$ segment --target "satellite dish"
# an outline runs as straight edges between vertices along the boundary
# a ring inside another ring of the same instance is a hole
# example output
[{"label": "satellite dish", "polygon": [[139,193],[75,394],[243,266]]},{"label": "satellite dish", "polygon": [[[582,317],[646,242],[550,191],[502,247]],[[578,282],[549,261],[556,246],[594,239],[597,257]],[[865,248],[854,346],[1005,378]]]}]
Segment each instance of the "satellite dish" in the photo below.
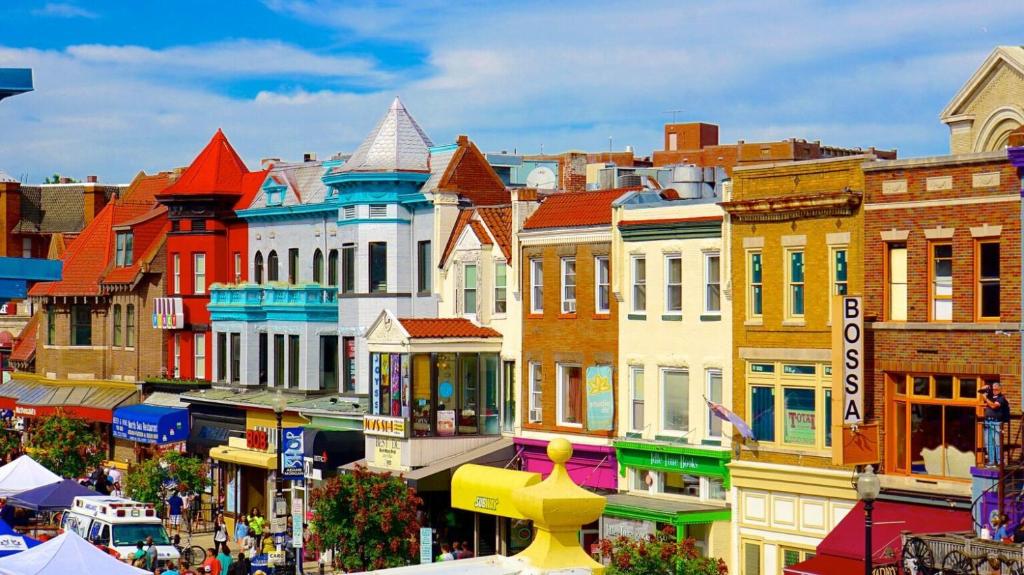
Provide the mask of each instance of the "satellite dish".
[{"label": "satellite dish", "polygon": [[531,188],[549,190],[555,189],[556,185],[556,180],[555,173],[550,168],[543,166],[538,166],[529,172],[526,179],[526,187]]}]

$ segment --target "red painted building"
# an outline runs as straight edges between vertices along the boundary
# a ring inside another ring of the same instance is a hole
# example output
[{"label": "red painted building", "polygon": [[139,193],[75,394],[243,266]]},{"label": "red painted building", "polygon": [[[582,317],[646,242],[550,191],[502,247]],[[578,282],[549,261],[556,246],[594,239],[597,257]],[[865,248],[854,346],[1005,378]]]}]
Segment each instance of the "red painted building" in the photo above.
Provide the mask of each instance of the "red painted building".
[{"label": "red painted building", "polygon": [[209,143],[174,183],[156,198],[167,207],[171,226],[167,241],[166,297],[157,302],[153,316],[153,327],[169,330],[166,348],[168,377],[210,380],[212,372],[212,340],[208,309],[210,287],[215,283],[237,283],[246,280],[247,227],[245,222],[237,217],[235,211],[249,204],[266,175],[265,171],[250,172],[219,129]]}]

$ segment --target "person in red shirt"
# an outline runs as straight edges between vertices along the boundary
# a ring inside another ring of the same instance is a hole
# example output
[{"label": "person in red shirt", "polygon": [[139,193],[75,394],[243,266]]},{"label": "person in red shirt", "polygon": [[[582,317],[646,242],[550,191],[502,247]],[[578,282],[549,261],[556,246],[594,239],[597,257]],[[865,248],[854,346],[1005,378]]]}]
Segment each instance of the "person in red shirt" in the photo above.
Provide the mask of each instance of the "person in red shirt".
[{"label": "person in red shirt", "polygon": [[211,575],[220,575],[222,567],[220,562],[217,558],[217,551],[213,548],[208,548],[207,551],[206,558],[201,565],[201,573],[208,573]]}]

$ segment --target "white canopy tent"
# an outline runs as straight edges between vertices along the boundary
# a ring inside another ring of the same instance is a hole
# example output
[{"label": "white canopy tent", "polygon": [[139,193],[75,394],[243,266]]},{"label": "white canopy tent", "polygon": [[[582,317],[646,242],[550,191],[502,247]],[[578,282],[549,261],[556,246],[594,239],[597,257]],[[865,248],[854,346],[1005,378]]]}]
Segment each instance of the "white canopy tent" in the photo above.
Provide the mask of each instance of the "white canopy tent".
[{"label": "white canopy tent", "polygon": [[22,455],[10,463],[0,467],[0,497],[6,497],[45,485],[60,482],[63,478],[47,469],[27,455]]},{"label": "white canopy tent", "polygon": [[119,561],[88,542],[72,531],[68,531],[63,534],[33,548],[4,558],[0,558],[0,575],[64,575],[74,573],[101,573],[105,575],[148,575],[148,572]]}]

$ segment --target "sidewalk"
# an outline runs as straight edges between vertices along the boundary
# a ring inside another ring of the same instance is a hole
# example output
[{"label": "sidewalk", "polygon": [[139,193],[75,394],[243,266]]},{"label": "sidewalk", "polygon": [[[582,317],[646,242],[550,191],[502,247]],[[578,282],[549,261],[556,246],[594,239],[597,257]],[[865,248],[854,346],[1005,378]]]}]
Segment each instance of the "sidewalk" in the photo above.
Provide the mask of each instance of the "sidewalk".
[{"label": "sidewalk", "polygon": [[[214,545],[212,531],[193,534],[191,541],[191,545],[196,545],[201,546],[204,550]],[[320,573],[320,564],[316,561],[305,561],[303,564],[303,572],[310,575],[316,575]],[[233,559],[237,557],[238,547],[231,540],[228,544]],[[328,574],[334,573],[328,565],[323,573]],[[186,534],[182,534],[182,542],[184,545],[187,541]]]}]

